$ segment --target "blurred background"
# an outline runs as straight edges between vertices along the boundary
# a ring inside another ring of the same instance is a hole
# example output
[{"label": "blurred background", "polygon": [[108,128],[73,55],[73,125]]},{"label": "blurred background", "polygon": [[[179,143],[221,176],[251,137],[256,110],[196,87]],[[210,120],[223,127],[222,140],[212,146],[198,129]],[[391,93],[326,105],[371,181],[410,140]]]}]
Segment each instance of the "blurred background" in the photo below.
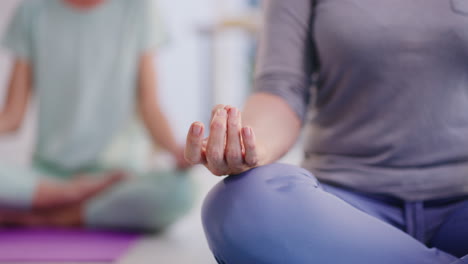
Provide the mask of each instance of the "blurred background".
[{"label": "blurred background", "polygon": [[[162,48],[158,49],[155,58],[157,64],[159,91],[159,98],[180,142],[184,142],[186,133],[191,123],[196,120],[206,123],[209,119],[212,106],[218,103],[230,104],[240,107],[251,88],[252,72],[255,53],[255,38],[259,20],[259,1],[249,0],[157,0],[158,6],[169,35],[169,41]],[[142,238],[119,263],[196,263],[204,264],[215,263],[210,253],[203,234],[200,218],[200,208],[202,199],[208,191],[219,179],[211,176],[203,167],[196,167],[190,172],[196,180],[198,189],[197,204],[190,213],[161,235]],[[29,109],[26,121],[18,133],[0,136],[0,158],[3,162],[26,166],[30,163],[35,139],[36,119],[36,111],[34,106]],[[0,47],[0,104],[4,103],[9,75],[12,64],[12,56],[4,49]],[[3,35],[16,8],[21,1],[35,1],[33,0],[2,0],[0,4],[0,35]]]},{"label": "blurred background", "polygon": [[[186,133],[191,123],[197,120],[207,123],[210,117],[211,108],[218,103],[229,104],[240,107],[251,89],[257,35],[260,21],[260,0],[157,0],[158,6],[169,35],[169,41],[162,48],[158,49],[155,58],[157,64],[159,91],[159,98],[180,142],[184,142]],[[198,263],[203,264],[216,263],[210,253],[203,234],[200,218],[201,201],[208,191],[219,179],[210,175],[209,171],[198,165],[190,171],[198,186],[197,204],[190,213],[161,235],[142,238],[119,263]],[[0,159],[4,162],[20,165],[28,166],[30,162],[36,126],[35,107],[30,107],[27,120],[18,133],[0,136]],[[4,103],[8,79],[12,61],[11,55],[5,49],[0,49],[0,104]],[[21,1],[36,1],[34,0],[1,0],[0,5],[0,34],[2,36],[15,9]],[[296,163],[300,158],[300,152],[290,154],[284,159],[291,163]],[[155,159],[163,159],[164,153],[160,153]]]},{"label": "blurred background", "polygon": [[[209,0],[187,1],[155,0],[162,16],[169,35],[169,41],[162,48],[158,49],[156,59],[160,92],[160,99],[167,114],[176,131],[178,140],[184,141],[187,128],[193,121],[198,120],[206,122],[210,115],[211,107],[218,103],[229,104],[236,106],[241,106],[244,99],[251,89],[251,80],[255,46],[255,38],[259,20],[259,0]],[[9,150],[21,148],[29,151],[33,141],[34,119],[34,109],[30,110],[27,122],[19,134],[0,138],[0,158],[22,163],[27,162],[27,156],[23,153],[13,156]],[[12,59],[6,50],[0,47],[0,98],[2,103],[5,98],[6,88]],[[22,1],[35,1],[33,0],[5,0],[0,2],[0,35],[3,35],[17,5]]]}]

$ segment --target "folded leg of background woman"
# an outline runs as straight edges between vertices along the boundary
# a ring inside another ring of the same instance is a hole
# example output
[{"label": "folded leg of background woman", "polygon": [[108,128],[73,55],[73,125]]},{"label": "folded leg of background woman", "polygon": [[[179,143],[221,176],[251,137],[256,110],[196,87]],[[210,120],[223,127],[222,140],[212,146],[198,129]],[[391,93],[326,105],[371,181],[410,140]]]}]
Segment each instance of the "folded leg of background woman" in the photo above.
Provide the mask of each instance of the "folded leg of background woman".
[{"label": "folded leg of background woman", "polygon": [[[80,207],[82,220],[78,221],[89,228],[138,230],[145,231],[158,231],[172,223],[191,208],[195,196],[193,182],[186,172],[168,171],[153,171],[144,173],[138,172],[127,172],[130,177],[109,187],[87,199],[79,205],[69,204],[73,208]],[[68,179],[63,175],[55,175],[56,172],[52,170],[48,171],[42,167],[23,168],[18,166],[0,165],[0,212],[6,210],[13,223],[15,218],[24,216],[33,206],[33,200],[38,189],[39,184],[43,181],[71,183],[72,179]],[[104,176],[109,173],[104,172],[89,174],[93,176]],[[45,222],[39,218],[33,217],[35,223]],[[67,213],[66,207],[61,212]],[[57,221],[49,221],[53,224]],[[52,212],[47,215],[54,215]],[[67,205],[61,204],[62,207]]]}]

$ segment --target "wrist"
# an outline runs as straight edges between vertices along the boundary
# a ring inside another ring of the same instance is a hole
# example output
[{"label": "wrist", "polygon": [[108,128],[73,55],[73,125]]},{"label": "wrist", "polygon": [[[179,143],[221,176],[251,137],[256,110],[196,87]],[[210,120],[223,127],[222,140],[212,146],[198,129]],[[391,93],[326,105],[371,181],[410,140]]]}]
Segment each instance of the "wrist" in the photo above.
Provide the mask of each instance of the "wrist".
[{"label": "wrist", "polygon": [[16,122],[7,116],[5,115],[0,115],[0,133],[7,133],[14,132],[18,129],[20,124]]},{"label": "wrist", "polygon": [[180,156],[181,153],[183,153],[183,151],[182,147],[178,146],[174,146],[170,148],[169,147],[168,151],[172,156],[176,157]]}]

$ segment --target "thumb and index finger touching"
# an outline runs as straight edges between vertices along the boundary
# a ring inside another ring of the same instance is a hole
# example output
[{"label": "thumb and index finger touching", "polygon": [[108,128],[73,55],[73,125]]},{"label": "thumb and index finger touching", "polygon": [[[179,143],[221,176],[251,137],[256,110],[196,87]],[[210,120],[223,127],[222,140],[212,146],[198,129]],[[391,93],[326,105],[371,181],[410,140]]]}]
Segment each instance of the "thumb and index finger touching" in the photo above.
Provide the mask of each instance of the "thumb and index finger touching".
[{"label": "thumb and index finger touching", "polygon": [[[194,122],[191,126],[188,132],[185,153],[185,159],[192,164],[202,164],[207,165],[206,149],[206,145],[211,143],[209,139],[205,139],[204,136],[205,127],[203,123],[199,122]],[[254,131],[249,127],[242,127],[240,124],[239,135],[235,135],[227,128],[226,133],[225,142],[222,143],[228,148],[231,141],[241,145],[243,162],[248,166],[256,166],[258,162]],[[235,115],[239,115],[239,110],[233,107],[224,105],[218,105],[213,108],[211,115],[211,122],[213,121],[218,111],[224,110],[229,113],[231,112]],[[234,136],[240,139],[232,141],[228,138]],[[227,126],[230,122],[226,122]]]}]

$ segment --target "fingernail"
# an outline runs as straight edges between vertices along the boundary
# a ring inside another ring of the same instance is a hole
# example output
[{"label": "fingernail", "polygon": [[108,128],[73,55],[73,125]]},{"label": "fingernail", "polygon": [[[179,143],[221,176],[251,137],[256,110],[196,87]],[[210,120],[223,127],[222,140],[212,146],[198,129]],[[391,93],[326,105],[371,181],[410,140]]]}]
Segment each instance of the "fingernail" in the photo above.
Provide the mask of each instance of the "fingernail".
[{"label": "fingernail", "polygon": [[239,112],[236,108],[231,108],[230,111],[233,116],[236,117],[238,116]]},{"label": "fingernail", "polygon": [[226,116],[227,113],[225,109],[220,109],[217,111],[217,115],[220,116]]},{"label": "fingernail", "polygon": [[201,126],[198,124],[194,124],[192,128],[192,132],[195,136],[199,136],[201,133]]},{"label": "fingernail", "polygon": [[247,127],[246,127],[243,129],[244,131],[245,136],[250,137],[252,133],[251,128]]}]

